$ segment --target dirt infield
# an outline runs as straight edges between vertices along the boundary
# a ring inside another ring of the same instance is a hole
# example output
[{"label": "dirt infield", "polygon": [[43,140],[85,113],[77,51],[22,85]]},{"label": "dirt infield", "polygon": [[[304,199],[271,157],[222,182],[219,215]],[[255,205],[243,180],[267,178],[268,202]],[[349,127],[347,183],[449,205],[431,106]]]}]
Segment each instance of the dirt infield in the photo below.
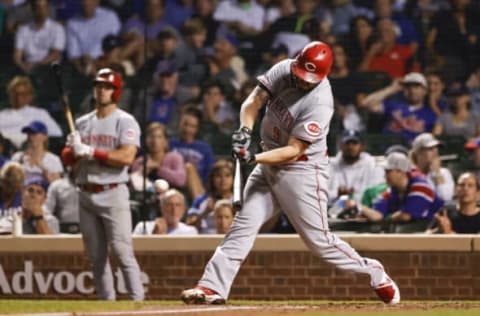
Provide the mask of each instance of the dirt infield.
[{"label": "dirt infield", "polygon": [[480,315],[480,302],[460,302],[406,302],[393,306],[389,306],[378,303],[370,302],[333,302],[313,304],[279,303],[268,303],[257,305],[246,305],[202,306],[172,305],[145,306],[134,311],[85,312],[67,312],[35,314],[17,314],[15,315],[34,316],[107,316],[176,316],[180,315],[185,316],[284,316],[298,316],[349,315],[383,315],[394,311],[396,315],[444,315],[440,313],[453,310],[455,315]]}]

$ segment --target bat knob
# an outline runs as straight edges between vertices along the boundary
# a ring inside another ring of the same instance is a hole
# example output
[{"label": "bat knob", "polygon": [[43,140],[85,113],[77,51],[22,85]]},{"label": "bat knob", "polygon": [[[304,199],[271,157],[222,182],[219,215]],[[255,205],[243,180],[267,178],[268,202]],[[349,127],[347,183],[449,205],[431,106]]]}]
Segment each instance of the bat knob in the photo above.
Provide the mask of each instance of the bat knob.
[{"label": "bat knob", "polygon": [[242,157],[246,155],[246,149],[245,148],[241,148],[239,151],[240,156],[242,156]]}]

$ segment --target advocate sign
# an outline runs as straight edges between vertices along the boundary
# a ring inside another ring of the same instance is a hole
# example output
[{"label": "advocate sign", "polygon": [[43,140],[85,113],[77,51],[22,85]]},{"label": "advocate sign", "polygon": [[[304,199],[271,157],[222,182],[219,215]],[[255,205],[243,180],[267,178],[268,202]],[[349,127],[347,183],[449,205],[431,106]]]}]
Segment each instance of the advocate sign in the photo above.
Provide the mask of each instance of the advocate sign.
[{"label": "advocate sign", "polygon": [[[73,273],[69,271],[46,272],[44,267],[41,271],[36,271],[32,260],[25,261],[23,270],[14,272],[9,279],[5,273],[2,265],[0,263],[0,290],[2,294],[33,294],[35,293],[46,294],[52,291],[59,294],[71,294],[75,293],[86,294],[94,294],[93,279],[93,275],[91,271],[81,271]],[[127,293],[123,276],[119,267],[114,273],[114,283],[117,293],[123,294]],[[148,291],[148,285],[150,281],[149,275],[142,271],[141,274],[141,280],[147,294]]]}]

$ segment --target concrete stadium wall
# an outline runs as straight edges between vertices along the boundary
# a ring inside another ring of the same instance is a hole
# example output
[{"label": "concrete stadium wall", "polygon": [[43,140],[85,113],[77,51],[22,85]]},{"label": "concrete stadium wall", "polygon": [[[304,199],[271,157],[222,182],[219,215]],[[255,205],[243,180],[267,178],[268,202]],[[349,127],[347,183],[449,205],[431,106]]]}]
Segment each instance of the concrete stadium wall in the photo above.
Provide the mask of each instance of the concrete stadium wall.
[{"label": "concrete stadium wall", "polygon": [[[472,235],[432,236],[420,235],[340,235],[363,255],[381,260],[392,277],[397,281],[404,299],[428,300],[447,299],[460,299],[471,300],[480,298],[480,236]],[[289,299],[324,299],[351,300],[376,299],[368,284],[368,277],[350,274],[337,270],[311,255],[297,235],[264,235],[258,237],[252,252],[242,267],[232,289],[231,299],[282,300]],[[18,237],[0,236],[0,298],[69,298],[94,299],[91,275],[80,236],[28,236]],[[143,272],[142,276],[147,292],[147,299],[177,299],[182,290],[195,284],[202,273],[204,266],[223,236],[176,237],[165,236],[139,237],[134,238],[136,254]],[[118,266],[114,262],[115,285],[119,293],[126,293]],[[120,294],[118,298],[126,298],[125,294]]]}]

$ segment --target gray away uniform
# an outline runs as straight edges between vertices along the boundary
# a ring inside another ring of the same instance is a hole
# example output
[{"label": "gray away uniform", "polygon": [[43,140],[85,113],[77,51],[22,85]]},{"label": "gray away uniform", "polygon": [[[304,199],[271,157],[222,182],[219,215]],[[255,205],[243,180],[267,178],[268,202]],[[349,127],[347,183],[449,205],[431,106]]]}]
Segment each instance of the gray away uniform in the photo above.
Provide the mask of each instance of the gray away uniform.
[{"label": "gray away uniform", "polygon": [[353,248],[329,231],[327,215],[328,185],[328,161],[326,140],[333,111],[333,98],[329,82],[326,78],[312,90],[308,92],[295,88],[290,72],[291,60],[285,60],[275,65],[265,74],[257,78],[271,96],[261,126],[261,135],[265,149],[269,150],[287,145],[288,139],[292,136],[310,143],[303,158],[295,162],[273,166],[259,164],[254,168],[247,181],[244,192],[244,202],[242,210],[237,214],[231,227],[224,240],[218,247],[206,267],[203,275],[198,284],[213,290],[226,299],[229,294],[231,286],[241,264],[251,249],[256,235],[261,226],[281,209],[285,213],[300,236],[313,253],[341,269],[371,275],[371,285],[379,285],[383,275],[383,269],[369,259],[361,257]]},{"label": "gray away uniform", "polygon": [[[88,256],[92,263],[94,279],[98,297],[105,300],[112,300],[116,298],[111,268],[108,260],[109,248],[118,259],[129,295],[134,300],[144,300],[144,291],[140,276],[140,270],[134,255],[132,244],[132,230],[131,215],[129,205],[129,192],[125,183],[128,181],[128,167],[117,167],[109,166],[97,160],[90,160],[84,159],[79,162],[76,172],[76,182],[81,189],[84,184],[118,184],[118,186],[96,193],[79,190],[80,228]],[[117,109],[106,117],[99,119],[96,114],[96,110],[81,117],[75,122],[83,142],[101,150],[113,150],[121,145],[130,144],[139,147],[140,143],[140,128],[134,117],[122,110]]]}]

